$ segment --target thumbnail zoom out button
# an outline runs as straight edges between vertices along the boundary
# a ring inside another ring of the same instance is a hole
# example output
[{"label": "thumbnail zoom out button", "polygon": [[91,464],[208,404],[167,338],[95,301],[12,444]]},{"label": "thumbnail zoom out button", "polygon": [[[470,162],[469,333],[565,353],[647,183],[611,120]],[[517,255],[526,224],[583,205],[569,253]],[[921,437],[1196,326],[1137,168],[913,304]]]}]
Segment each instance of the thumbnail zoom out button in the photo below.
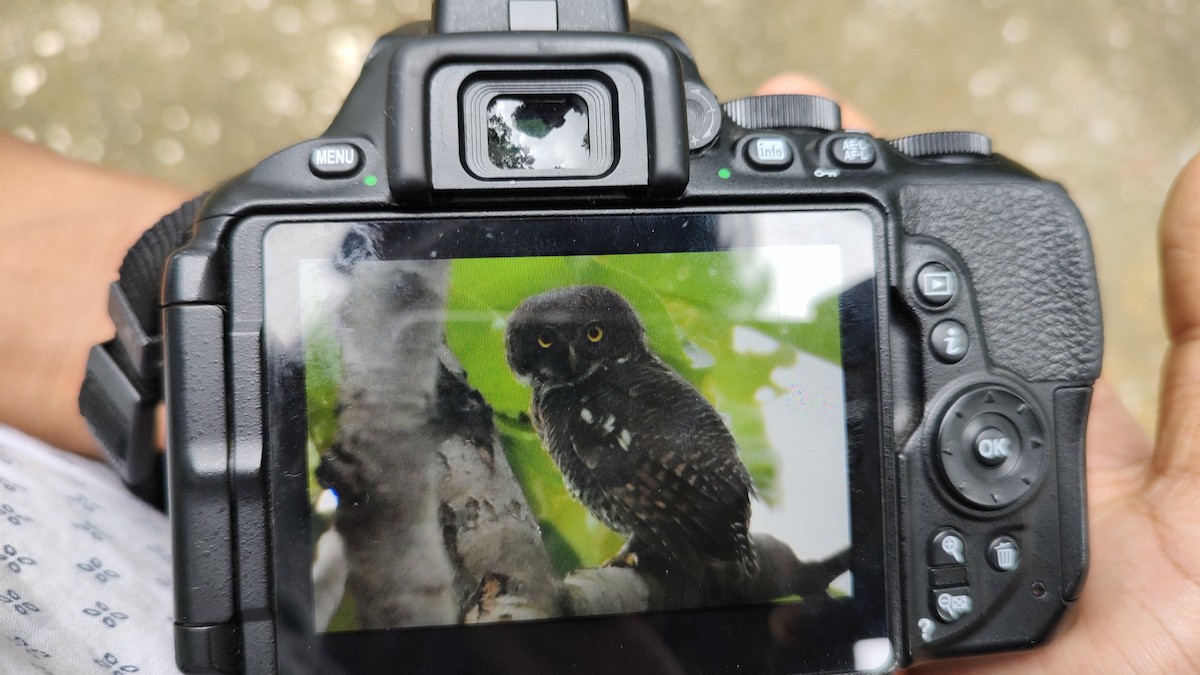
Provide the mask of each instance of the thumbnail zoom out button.
[{"label": "thumbnail zoom out button", "polygon": [[971,613],[973,609],[973,602],[968,587],[957,587],[932,592],[932,609],[943,623],[954,623],[964,616]]}]

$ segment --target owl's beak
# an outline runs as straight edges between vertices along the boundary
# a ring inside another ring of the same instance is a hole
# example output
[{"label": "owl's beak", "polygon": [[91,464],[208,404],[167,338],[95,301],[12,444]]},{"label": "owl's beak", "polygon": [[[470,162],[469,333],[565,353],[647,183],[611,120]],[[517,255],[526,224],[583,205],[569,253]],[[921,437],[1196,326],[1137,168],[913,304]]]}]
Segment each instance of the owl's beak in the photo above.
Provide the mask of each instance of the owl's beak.
[{"label": "owl's beak", "polygon": [[577,373],[577,366],[578,360],[577,353],[573,345],[568,345],[568,364],[569,368],[572,373]]}]

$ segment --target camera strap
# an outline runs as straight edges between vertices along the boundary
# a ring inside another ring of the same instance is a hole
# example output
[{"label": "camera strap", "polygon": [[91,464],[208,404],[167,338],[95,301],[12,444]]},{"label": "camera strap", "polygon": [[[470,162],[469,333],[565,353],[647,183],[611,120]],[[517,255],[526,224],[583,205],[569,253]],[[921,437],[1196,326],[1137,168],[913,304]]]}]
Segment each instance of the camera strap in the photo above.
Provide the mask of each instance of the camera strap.
[{"label": "camera strap", "polygon": [[108,307],[116,332],[113,339],[92,347],[79,397],[80,411],[110,464],[133,493],[160,510],[164,508],[165,488],[165,464],[162,453],[155,445],[155,411],[162,398],[161,290],[164,266],[168,256],[190,238],[194,221],[206,194],[188,201],[147,230],[127,253],[120,268],[118,280],[110,285]]}]

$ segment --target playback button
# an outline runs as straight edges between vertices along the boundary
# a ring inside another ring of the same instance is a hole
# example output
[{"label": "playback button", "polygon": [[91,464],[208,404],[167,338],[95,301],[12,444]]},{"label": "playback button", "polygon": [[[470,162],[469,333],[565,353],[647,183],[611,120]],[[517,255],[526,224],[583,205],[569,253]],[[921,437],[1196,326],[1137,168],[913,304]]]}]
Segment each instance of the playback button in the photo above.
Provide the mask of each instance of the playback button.
[{"label": "playback button", "polygon": [[928,263],[921,268],[917,275],[916,282],[916,290],[921,300],[934,307],[941,307],[954,298],[958,289],[958,282],[956,274],[943,264],[937,263]]},{"label": "playback button", "polygon": [[794,159],[794,154],[790,142],[782,136],[759,136],[749,140],[744,148],[747,162],[756,169],[765,170],[782,170],[791,165]]}]

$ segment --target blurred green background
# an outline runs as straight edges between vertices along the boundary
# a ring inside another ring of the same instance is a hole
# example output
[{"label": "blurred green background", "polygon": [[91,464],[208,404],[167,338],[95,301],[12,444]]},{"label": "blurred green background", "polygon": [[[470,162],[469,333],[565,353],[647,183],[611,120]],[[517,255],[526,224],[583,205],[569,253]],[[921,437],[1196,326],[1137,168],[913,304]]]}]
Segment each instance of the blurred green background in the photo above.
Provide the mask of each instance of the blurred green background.
[{"label": "blurred green background", "polygon": [[[786,70],[810,73],[865,110],[884,137],[948,128],[981,129],[993,137],[997,150],[1066,185],[1092,225],[1105,304],[1108,374],[1144,426],[1152,427],[1163,333],[1159,312],[1155,228],[1161,201],[1177,169],[1200,148],[1200,3],[1190,0],[984,0],[980,2],[933,0],[630,0],[633,17],[673,28],[692,46],[706,80],[723,100],[745,95],[772,75]],[[320,133],[339,106],[376,35],[429,14],[429,0],[4,0],[0,12],[0,128],[77,158],[161,178],[198,190],[245,168],[274,150]]]}]

